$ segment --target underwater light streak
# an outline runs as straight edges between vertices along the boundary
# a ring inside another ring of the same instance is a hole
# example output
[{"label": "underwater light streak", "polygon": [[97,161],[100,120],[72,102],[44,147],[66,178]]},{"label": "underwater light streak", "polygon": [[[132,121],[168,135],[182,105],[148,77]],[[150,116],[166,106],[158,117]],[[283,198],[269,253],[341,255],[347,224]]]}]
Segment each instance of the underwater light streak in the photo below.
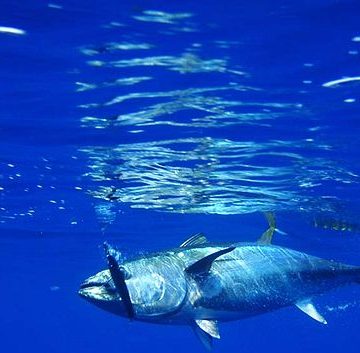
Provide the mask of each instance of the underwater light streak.
[{"label": "underwater light streak", "polygon": [[18,28],[12,27],[0,26],[0,33],[3,33],[17,35],[25,35],[26,33],[26,31]]},{"label": "underwater light streak", "polygon": [[327,82],[322,85],[324,87],[331,87],[336,86],[342,84],[349,83],[353,82],[360,81],[360,76],[356,76],[354,77],[348,77],[331,81]]}]

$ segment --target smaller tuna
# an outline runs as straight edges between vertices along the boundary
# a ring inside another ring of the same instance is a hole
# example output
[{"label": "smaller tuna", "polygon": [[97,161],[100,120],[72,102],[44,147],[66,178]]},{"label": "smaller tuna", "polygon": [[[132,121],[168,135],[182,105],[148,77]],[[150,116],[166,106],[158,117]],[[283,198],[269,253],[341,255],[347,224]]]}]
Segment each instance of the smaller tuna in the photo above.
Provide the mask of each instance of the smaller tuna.
[{"label": "smaller tuna", "polygon": [[295,306],[315,320],[323,324],[327,323],[312,302],[313,298],[335,288],[360,281],[360,267],[343,264],[323,259],[282,247],[271,245],[271,240],[276,227],[273,215],[268,214],[269,228],[256,243],[210,243],[203,234],[199,233],[189,238],[177,248],[147,255],[128,261],[123,261],[120,254],[106,243],[104,245],[108,268],[85,280],[79,291],[80,296],[104,310],[130,319],[160,324],[183,325],[190,325],[200,340],[209,350],[212,346],[213,339],[220,339],[218,323],[246,318],[290,306]]}]

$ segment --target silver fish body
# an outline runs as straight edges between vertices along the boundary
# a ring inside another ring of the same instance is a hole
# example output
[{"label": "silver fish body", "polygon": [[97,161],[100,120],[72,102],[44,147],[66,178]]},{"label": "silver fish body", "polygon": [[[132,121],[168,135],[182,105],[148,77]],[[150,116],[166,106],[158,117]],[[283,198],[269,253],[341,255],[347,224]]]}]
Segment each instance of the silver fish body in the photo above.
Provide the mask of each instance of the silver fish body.
[{"label": "silver fish body", "polygon": [[[322,259],[282,247],[269,245],[246,244],[237,246],[235,250],[218,258],[213,264],[209,275],[196,281],[188,289],[188,297],[191,305],[189,310],[194,317],[204,319],[213,319],[219,321],[235,320],[271,311],[295,304],[300,301],[308,299],[343,285],[360,280],[360,268]],[[203,248],[204,252],[211,252],[221,248]]]},{"label": "silver fish body", "polygon": [[[356,267],[318,258],[296,251],[274,245],[259,245],[255,244],[237,244],[234,250],[217,258],[213,262],[209,273],[195,277],[188,275],[185,270],[195,262],[208,255],[225,248],[229,245],[215,245],[181,248],[150,255],[121,264],[131,276],[126,282],[135,311],[137,320],[160,322],[187,323],[194,319],[213,319],[219,321],[234,320],[275,310],[318,295],[337,287],[360,280],[360,269]],[[109,271],[104,270],[86,281],[79,293],[90,301],[106,301],[109,312],[122,313],[117,306],[122,302],[115,290]],[[104,282],[108,284],[109,292],[98,290],[91,292],[89,284],[94,283],[96,288]]]}]

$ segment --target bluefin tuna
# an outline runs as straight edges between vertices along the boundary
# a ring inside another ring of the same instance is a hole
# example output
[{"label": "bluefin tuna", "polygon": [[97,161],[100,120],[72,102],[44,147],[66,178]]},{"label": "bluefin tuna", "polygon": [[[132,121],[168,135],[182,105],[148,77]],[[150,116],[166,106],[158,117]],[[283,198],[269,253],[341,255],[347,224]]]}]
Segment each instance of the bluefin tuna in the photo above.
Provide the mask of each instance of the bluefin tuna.
[{"label": "bluefin tuna", "polygon": [[177,248],[147,255],[124,262],[119,253],[106,243],[104,244],[108,268],[90,277],[81,284],[79,292],[80,296],[104,310],[130,319],[152,323],[191,326],[198,337],[205,346],[210,349],[214,339],[220,339],[218,323],[242,319],[272,311],[289,306],[295,306],[312,318],[323,324],[327,323],[312,302],[313,298],[335,288],[360,281],[360,267],[348,265],[315,257],[301,252],[270,244],[275,228],[274,218],[268,214],[269,228],[256,243],[234,243],[228,244],[210,243],[201,232],[189,238]]}]

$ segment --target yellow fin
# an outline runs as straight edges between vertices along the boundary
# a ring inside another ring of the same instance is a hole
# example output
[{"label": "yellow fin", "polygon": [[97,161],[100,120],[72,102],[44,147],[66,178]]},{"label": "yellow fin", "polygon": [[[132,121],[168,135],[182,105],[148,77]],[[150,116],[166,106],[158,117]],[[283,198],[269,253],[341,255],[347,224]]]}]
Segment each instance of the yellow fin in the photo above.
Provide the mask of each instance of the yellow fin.
[{"label": "yellow fin", "polygon": [[266,230],[258,240],[257,243],[260,244],[271,244],[273,235],[275,231],[276,227],[275,214],[272,212],[266,212],[265,214],[266,220],[267,218],[269,228]]}]

